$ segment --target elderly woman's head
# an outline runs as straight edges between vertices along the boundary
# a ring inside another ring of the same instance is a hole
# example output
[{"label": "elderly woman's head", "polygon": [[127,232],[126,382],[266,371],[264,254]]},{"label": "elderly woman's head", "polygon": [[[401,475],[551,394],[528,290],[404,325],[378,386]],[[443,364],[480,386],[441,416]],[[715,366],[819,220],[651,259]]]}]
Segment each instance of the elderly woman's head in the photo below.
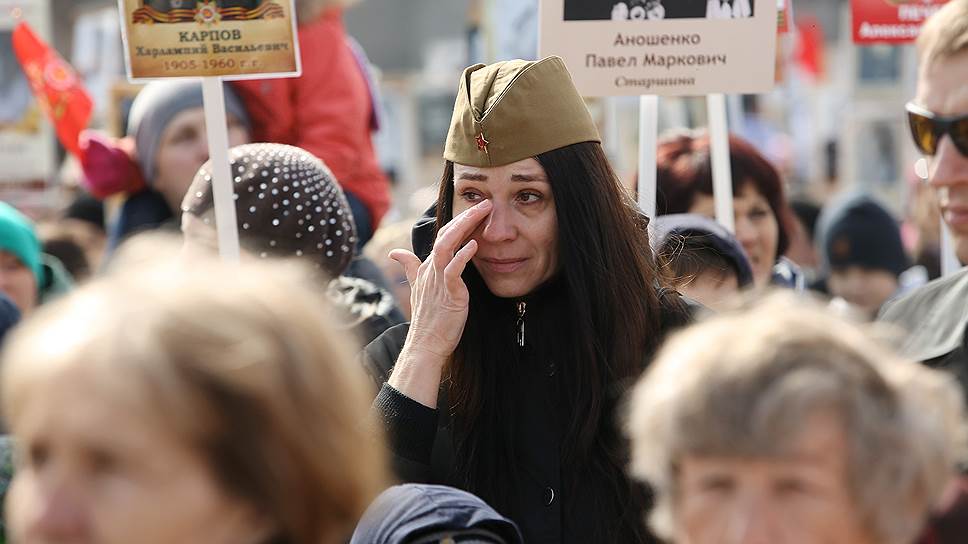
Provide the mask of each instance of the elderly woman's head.
[{"label": "elderly woman's head", "polygon": [[[729,143],[736,238],[741,242],[753,268],[755,284],[761,286],[769,282],[776,259],[784,253],[788,247],[791,230],[792,213],[785,201],[782,181],[775,167],[747,142],[736,136],[730,136]],[[657,154],[657,211],[659,215],[685,213],[693,213],[715,218],[709,134],[680,133],[660,138]]]},{"label": "elderly woman's head", "polygon": [[693,544],[747,542],[853,544],[908,544],[914,540],[964,452],[964,418],[961,394],[950,376],[895,357],[855,327],[805,303],[782,298],[770,299],[751,311],[714,318],[674,336],[634,391],[626,429],[632,440],[632,472],[655,488],[657,500],[650,519],[653,529],[666,539]]},{"label": "elderly woman's head", "polygon": [[196,542],[216,544],[312,544],[341,542],[384,482],[383,452],[359,417],[366,413],[370,391],[326,316],[325,304],[300,274],[287,266],[261,264],[243,268],[195,262],[190,271],[164,265],[125,270],[94,283],[45,309],[14,336],[3,358],[3,412],[22,454],[7,502],[8,529],[17,542],[86,541],[106,544]]}]

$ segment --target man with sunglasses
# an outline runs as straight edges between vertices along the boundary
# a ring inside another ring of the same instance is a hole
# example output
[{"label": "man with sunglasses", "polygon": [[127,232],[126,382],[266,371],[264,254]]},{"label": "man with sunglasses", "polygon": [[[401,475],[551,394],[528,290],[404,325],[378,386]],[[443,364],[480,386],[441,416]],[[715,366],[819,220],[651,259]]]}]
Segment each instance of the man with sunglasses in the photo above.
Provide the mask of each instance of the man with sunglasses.
[{"label": "man with sunglasses", "polygon": [[[962,264],[968,264],[968,0],[952,0],[925,23],[918,39],[919,70],[916,97],[907,106],[907,117],[915,144],[928,160],[928,183],[937,194],[942,217],[951,232],[957,256]],[[910,333],[900,348],[905,356],[951,372],[957,377],[968,400],[968,339],[965,334],[968,323],[968,267],[953,274],[934,281],[885,307],[879,319],[901,326]],[[968,528],[968,473],[964,473],[945,493],[945,501],[932,517],[917,544],[964,544]]]},{"label": "man with sunglasses", "polygon": [[[951,232],[957,255],[961,263],[968,264],[968,0],[952,0],[925,23],[917,43],[920,64],[916,97],[907,106],[907,116],[914,143],[929,161],[928,182],[937,194],[942,216]],[[909,336],[901,347],[905,356],[949,370],[959,379],[968,399],[968,355],[963,344],[968,317],[968,267],[954,274],[934,281],[887,306],[879,318],[907,329]]]}]

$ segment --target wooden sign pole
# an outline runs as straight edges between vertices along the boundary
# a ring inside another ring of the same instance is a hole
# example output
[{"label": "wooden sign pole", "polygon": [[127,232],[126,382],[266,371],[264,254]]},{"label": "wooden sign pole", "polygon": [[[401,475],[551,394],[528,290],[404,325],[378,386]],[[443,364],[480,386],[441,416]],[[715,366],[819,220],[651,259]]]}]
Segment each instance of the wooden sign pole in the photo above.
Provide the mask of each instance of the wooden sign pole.
[{"label": "wooden sign pole", "polygon": [[235,198],[231,176],[228,151],[229,147],[223,89],[223,83],[220,77],[203,77],[202,83],[208,145],[213,177],[212,184],[218,244],[220,257],[228,262],[239,263],[240,252],[235,203]]}]

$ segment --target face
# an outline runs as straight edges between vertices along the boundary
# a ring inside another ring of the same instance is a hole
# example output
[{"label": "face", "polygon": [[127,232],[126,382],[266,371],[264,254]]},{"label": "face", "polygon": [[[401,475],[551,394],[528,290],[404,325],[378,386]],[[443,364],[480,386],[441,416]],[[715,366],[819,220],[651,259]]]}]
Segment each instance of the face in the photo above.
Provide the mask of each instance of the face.
[{"label": "face", "polygon": [[895,275],[887,271],[854,266],[833,269],[828,280],[828,285],[831,295],[842,298],[872,317],[876,315],[880,308],[898,289],[898,281]]},{"label": "face", "polygon": [[803,429],[788,455],[775,459],[756,460],[737,458],[703,457],[684,457],[680,466],[678,481],[681,491],[675,507],[676,541],[685,544],[874,544],[859,522],[860,516],[847,486],[847,446],[843,430],[835,418],[814,416]]},{"label": "face", "polygon": [[10,298],[24,316],[28,314],[36,307],[38,300],[38,287],[35,275],[18,257],[11,253],[0,250],[0,290]]},{"label": "face", "polygon": [[8,495],[6,517],[13,540],[22,544],[72,543],[81,544],[159,544],[175,542],[190,544],[232,544],[257,542],[267,533],[249,507],[222,492],[202,458],[166,428],[164,418],[148,414],[134,394],[119,399],[116,389],[105,394],[105,387],[96,385],[88,370],[77,364],[39,380],[11,424],[20,452],[20,462]]},{"label": "face", "polygon": [[[960,153],[953,144],[950,137],[946,136],[940,141],[935,156],[929,159],[929,183],[936,190],[943,218],[951,230],[958,256],[962,263],[968,263],[968,158]],[[968,114],[968,87],[963,83],[968,74],[968,50],[946,59],[940,59],[920,67],[916,103],[938,115],[949,116]]]},{"label": "face", "polygon": [[[163,195],[171,208],[177,210],[197,171],[209,157],[204,112],[204,108],[192,108],[179,113],[172,118],[162,133],[155,156],[155,180],[149,180],[153,187]],[[235,116],[229,115],[228,127],[229,147],[248,143],[249,135],[243,124]]]},{"label": "face", "polygon": [[688,283],[678,288],[679,292],[699,302],[708,308],[718,311],[724,309],[729,300],[739,292],[739,288],[736,274],[731,272],[721,273],[717,271],[710,271],[698,275]]},{"label": "face", "polygon": [[456,215],[485,199],[490,199],[493,205],[492,212],[473,233],[471,238],[477,241],[479,248],[472,261],[490,291],[498,297],[509,298],[521,297],[530,293],[553,276],[558,269],[558,230],[554,196],[545,172],[537,160],[530,158],[504,166],[482,168],[454,164],[454,197],[452,213]]},{"label": "face", "polygon": [[[765,197],[757,191],[753,182],[746,182],[734,196],[733,205],[736,237],[743,247],[752,267],[755,286],[763,286],[769,283],[777,256],[777,248],[779,236],[779,229],[777,220]],[[715,202],[713,196],[699,193],[688,211],[715,219]]]}]

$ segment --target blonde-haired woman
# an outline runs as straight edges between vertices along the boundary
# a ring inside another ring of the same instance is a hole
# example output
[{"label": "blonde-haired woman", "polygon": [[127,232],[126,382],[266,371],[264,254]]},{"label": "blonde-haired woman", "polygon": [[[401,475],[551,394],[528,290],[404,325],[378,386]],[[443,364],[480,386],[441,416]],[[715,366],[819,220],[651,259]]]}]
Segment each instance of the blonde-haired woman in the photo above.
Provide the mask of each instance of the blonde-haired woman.
[{"label": "blonde-haired woman", "polygon": [[19,544],[74,541],[107,544],[320,544],[346,541],[361,513],[385,484],[384,452],[360,418],[373,394],[328,320],[324,301],[291,265],[252,264],[245,267],[195,262],[191,268],[159,265],[123,269],[44,309],[12,338],[4,355],[2,377],[3,412],[20,452],[19,465],[7,499],[8,531]]}]

